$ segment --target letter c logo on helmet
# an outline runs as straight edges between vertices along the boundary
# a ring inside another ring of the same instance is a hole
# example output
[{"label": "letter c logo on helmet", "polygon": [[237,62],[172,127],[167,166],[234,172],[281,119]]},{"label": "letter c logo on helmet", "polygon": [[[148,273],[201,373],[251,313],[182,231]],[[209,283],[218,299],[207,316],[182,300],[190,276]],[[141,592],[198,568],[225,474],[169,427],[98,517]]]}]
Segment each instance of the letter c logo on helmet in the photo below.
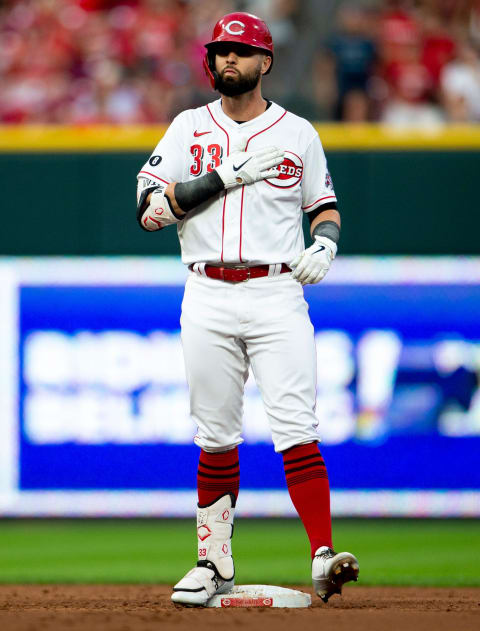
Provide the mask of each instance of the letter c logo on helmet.
[{"label": "letter c logo on helmet", "polygon": [[258,17],[252,14],[243,12],[236,12],[225,15],[216,23],[214,27],[211,41],[205,44],[207,51],[203,61],[204,69],[214,90],[216,87],[216,81],[218,78],[215,68],[215,45],[222,42],[234,42],[255,48],[271,57],[272,63],[265,74],[270,72],[273,61],[273,43],[271,34],[266,23]]},{"label": "letter c logo on helmet", "polygon": [[[234,35],[243,35],[245,31],[245,24],[244,24],[238,20],[233,20],[227,24],[224,28],[229,34]],[[232,27],[235,25],[239,25],[241,27],[234,30]]]}]

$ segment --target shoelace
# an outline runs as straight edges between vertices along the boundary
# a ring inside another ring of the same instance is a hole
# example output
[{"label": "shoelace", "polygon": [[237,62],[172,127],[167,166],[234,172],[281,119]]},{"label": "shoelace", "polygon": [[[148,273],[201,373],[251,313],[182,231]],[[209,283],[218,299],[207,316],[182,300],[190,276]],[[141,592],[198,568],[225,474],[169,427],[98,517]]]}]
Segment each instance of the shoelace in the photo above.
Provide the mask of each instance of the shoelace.
[{"label": "shoelace", "polygon": [[333,549],[329,548],[328,549],[316,555],[316,556],[325,560],[332,558],[335,556],[335,553]]}]

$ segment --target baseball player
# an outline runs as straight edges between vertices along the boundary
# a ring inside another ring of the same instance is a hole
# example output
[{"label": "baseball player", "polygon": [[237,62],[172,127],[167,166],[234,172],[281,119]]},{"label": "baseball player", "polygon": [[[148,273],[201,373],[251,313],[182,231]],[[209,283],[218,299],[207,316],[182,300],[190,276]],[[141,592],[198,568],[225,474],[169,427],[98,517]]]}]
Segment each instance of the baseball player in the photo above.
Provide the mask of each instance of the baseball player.
[{"label": "baseball player", "polygon": [[[254,15],[238,12],[225,15],[214,27],[212,40],[206,44],[205,71],[221,98],[205,106],[182,112],[174,120],[138,175],[137,218],[143,230],[154,231],[176,224],[184,262],[190,270],[182,305],[181,330],[192,417],[199,429],[193,441],[201,448],[198,468],[197,565],[173,587],[172,601],[186,605],[204,605],[213,595],[229,591],[235,583],[231,542],[235,506],[239,489],[238,447],[242,442],[243,387],[251,367],[264,403],[276,451],[282,454],[289,493],[310,540],[314,591],[326,602],[347,581],[358,579],[358,560],[348,552],[336,553],[332,546],[329,485],[325,464],[318,448],[319,437],[315,430],[316,368],[314,333],[301,286],[322,281],[336,255],[340,229],[335,193],[319,137],[311,124],[261,96],[262,77],[270,72],[274,58],[272,38],[266,23]],[[309,217],[313,245],[305,249],[302,227],[303,212]]]}]

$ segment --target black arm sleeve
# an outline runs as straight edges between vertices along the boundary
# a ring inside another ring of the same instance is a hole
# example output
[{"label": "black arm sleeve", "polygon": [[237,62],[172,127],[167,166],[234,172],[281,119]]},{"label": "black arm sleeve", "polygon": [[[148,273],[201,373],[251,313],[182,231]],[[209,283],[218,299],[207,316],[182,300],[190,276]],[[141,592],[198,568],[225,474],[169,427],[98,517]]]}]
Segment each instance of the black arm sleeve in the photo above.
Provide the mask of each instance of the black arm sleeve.
[{"label": "black arm sleeve", "polygon": [[340,236],[340,229],[337,223],[333,221],[327,220],[317,224],[312,233],[312,239],[316,236],[323,236],[328,238],[337,244],[339,240]]},{"label": "black arm sleeve", "polygon": [[178,205],[184,212],[188,212],[214,195],[220,192],[224,189],[224,184],[217,172],[215,170],[209,173],[192,181],[176,183],[175,188],[175,198]]}]

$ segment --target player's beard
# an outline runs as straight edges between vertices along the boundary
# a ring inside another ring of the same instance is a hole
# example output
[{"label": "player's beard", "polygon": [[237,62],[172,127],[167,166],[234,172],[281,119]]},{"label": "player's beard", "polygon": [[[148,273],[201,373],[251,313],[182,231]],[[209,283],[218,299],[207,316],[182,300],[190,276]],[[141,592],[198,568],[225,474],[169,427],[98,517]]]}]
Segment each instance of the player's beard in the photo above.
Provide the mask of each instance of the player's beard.
[{"label": "player's beard", "polygon": [[[217,90],[222,94],[229,97],[243,94],[253,90],[258,85],[261,75],[261,62],[250,74],[241,75],[237,69],[235,69],[238,74],[230,74],[225,77],[221,74],[218,75],[217,84]],[[225,72],[226,68],[221,72]]]}]

